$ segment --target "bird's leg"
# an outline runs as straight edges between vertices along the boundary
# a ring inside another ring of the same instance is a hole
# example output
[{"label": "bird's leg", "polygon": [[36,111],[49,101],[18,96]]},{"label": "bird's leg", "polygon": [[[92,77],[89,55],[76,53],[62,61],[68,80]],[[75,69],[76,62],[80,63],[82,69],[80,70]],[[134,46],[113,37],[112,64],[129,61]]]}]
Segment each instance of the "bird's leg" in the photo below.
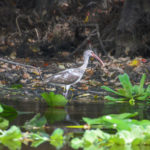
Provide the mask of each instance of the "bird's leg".
[{"label": "bird's leg", "polygon": [[70,89],[70,85],[66,85],[65,88],[66,93],[64,93],[64,96],[67,98],[69,87]]}]

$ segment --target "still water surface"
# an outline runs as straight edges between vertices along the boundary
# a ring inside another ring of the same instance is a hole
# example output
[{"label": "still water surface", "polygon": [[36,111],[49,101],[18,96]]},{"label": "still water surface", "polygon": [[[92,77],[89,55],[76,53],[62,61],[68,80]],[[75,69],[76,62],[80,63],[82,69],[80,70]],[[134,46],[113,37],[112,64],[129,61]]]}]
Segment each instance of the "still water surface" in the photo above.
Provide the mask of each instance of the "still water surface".
[{"label": "still water surface", "polygon": [[[91,100],[91,102],[89,103],[73,101],[74,102],[69,103],[65,109],[60,109],[54,110],[50,108],[48,108],[46,104],[38,101],[22,101],[1,100],[1,103],[13,106],[16,110],[22,112],[27,112],[20,115],[10,124],[14,124],[19,126],[23,125],[26,121],[31,119],[35,114],[40,113],[46,117],[48,121],[48,125],[52,127],[52,129],[54,129],[58,127],[62,128],[67,125],[75,125],[84,124],[83,120],[82,122],[82,117],[87,117],[94,118],[109,114],[118,114],[128,112],[132,113],[134,112],[138,112],[139,114],[136,119],[146,119],[150,120],[150,104],[143,102],[145,103],[137,103],[133,106],[129,105],[129,103],[128,102],[124,103],[115,103],[100,101],[95,102]],[[49,143],[45,143],[47,144],[43,144],[37,148],[35,150],[50,150],[56,149],[49,145]],[[34,150],[35,148],[27,147],[28,146],[23,146],[22,150]],[[71,148],[65,147],[64,146],[63,150],[68,150]],[[141,149],[145,150],[148,148],[143,148]],[[65,129],[65,131],[67,132],[66,130],[70,130],[69,129]],[[76,130],[73,131],[76,132]],[[5,150],[5,149],[6,148],[2,149]]]}]

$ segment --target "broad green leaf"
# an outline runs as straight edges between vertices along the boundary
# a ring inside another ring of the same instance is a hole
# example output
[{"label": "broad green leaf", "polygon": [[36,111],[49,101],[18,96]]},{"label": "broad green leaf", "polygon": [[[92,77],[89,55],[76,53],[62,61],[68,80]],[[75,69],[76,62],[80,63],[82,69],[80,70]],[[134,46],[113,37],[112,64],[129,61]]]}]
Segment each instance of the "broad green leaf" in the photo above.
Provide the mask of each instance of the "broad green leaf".
[{"label": "broad green leaf", "polygon": [[12,106],[1,104],[1,105],[3,108],[3,110],[0,114],[0,116],[9,120],[10,121],[14,120],[17,116],[18,114],[15,108],[12,107]]},{"label": "broad green leaf", "polygon": [[119,79],[123,87],[127,94],[125,95],[130,98],[132,97],[132,85],[130,81],[129,77],[126,73],[122,75],[119,75]]},{"label": "broad green leaf", "polygon": [[149,100],[147,98],[149,94],[150,93],[146,93],[142,96],[140,96],[135,99],[139,100]]},{"label": "broad green leaf", "polygon": [[[136,116],[139,114],[136,112],[134,113],[128,113],[118,114],[114,114],[106,115],[101,117],[95,118],[92,119],[92,118],[83,117],[82,119],[88,124],[90,125],[99,124],[104,124],[104,126],[106,126],[113,127],[109,125],[113,125],[111,124],[113,123],[110,124],[110,120],[117,119],[117,121],[120,120],[120,121],[124,119],[131,118]],[[114,124],[114,121],[113,122]]]},{"label": "broad green leaf", "polygon": [[57,94],[56,95],[52,92],[48,93],[44,92],[46,93],[42,93],[41,95],[43,98],[47,103],[50,107],[64,107],[67,103],[68,101],[63,95]]},{"label": "broad green leaf", "polygon": [[55,130],[50,137],[50,144],[54,146],[59,149],[60,148],[63,146],[64,140],[64,136],[63,138],[64,131],[61,129],[59,128]]},{"label": "broad green leaf", "polygon": [[81,139],[77,138],[73,138],[71,141],[71,146],[74,150],[75,149],[83,148],[83,141]]},{"label": "broad green leaf", "polygon": [[122,88],[118,89],[117,88],[117,92],[118,92],[122,95],[120,96],[125,96],[126,98],[126,91]]},{"label": "broad green leaf", "polygon": [[49,141],[49,135],[45,133],[39,132],[35,133],[32,133],[30,136],[31,140],[33,140],[32,144],[30,145],[33,147],[37,147],[41,144],[47,141]]},{"label": "broad green leaf", "polygon": [[[132,92],[133,96],[139,96],[140,95],[139,90],[139,86],[138,85],[134,85],[132,88]],[[144,91],[143,90],[143,92],[144,92]]]},{"label": "broad green leaf", "polygon": [[146,92],[148,92],[150,96],[150,86],[149,84],[146,90]]},{"label": "broad green leaf", "polygon": [[124,101],[128,99],[123,97],[124,98],[117,98],[110,96],[105,96],[104,98],[108,100],[115,101]]},{"label": "broad green leaf", "polygon": [[101,88],[109,92],[111,92],[118,95],[122,96],[122,94],[113,90],[110,88],[106,86],[101,86]]},{"label": "broad green leaf", "polygon": [[0,105],[0,113],[3,112],[3,108],[1,104]]},{"label": "broad green leaf", "polygon": [[21,140],[22,136],[21,132],[19,128],[15,126],[12,126],[11,128],[5,131],[0,131],[1,132],[0,139],[0,143],[1,143],[7,147],[11,150],[20,150],[21,148]]},{"label": "broad green leaf", "polygon": [[31,129],[31,130],[35,127],[40,127],[44,126],[47,122],[46,118],[43,116],[41,117],[40,113],[39,113],[36,115],[30,120],[26,122],[25,121],[24,128],[25,128],[29,130]]},{"label": "broad green leaf", "polygon": [[138,112],[133,112],[135,113],[125,113],[119,114],[115,114],[105,115],[107,116],[111,116],[112,118],[125,119],[134,117],[138,115]]},{"label": "broad green leaf", "polygon": [[125,143],[124,139],[118,136],[119,135],[116,136],[115,134],[113,137],[112,135],[108,142],[114,145],[116,144],[119,145],[124,145]]},{"label": "broad green leaf", "polygon": [[144,91],[143,87],[145,82],[146,76],[146,74],[143,74],[141,79],[140,82],[139,90],[139,94],[143,92]]},{"label": "broad green leaf", "polygon": [[9,121],[1,117],[0,118],[0,129],[4,129],[2,130],[7,129],[8,125],[9,125]]}]

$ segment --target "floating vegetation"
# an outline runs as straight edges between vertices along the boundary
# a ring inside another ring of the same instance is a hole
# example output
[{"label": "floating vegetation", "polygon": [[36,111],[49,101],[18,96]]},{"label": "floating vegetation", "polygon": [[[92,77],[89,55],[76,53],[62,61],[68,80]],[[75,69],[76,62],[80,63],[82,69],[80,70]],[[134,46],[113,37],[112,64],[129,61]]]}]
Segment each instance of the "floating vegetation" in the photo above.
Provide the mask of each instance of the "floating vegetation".
[{"label": "floating vegetation", "polygon": [[58,94],[54,94],[54,92],[47,93],[45,92],[41,94],[41,95],[48,105],[50,107],[65,107],[68,101],[63,95]]}]

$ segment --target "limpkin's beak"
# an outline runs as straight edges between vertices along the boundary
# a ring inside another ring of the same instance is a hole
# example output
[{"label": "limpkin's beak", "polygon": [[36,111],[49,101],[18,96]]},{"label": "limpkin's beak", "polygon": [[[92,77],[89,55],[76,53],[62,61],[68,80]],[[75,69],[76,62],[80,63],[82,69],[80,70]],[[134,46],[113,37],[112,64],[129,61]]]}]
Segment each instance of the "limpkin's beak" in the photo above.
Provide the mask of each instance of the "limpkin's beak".
[{"label": "limpkin's beak", "polygon": [[102,65],[104,68],[104,63],[103,62],[96,54],[92,53],[92,57],[96,58]]}]

